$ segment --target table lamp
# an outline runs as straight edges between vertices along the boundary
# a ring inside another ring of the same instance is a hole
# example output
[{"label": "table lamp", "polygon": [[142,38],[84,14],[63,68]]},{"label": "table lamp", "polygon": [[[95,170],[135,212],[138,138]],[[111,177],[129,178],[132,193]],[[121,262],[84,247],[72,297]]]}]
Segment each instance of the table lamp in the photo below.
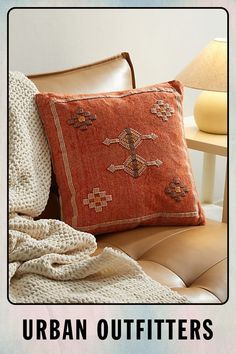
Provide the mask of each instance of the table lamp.
[{"label": "table lamp", "polygon": [[194,109],[194,115],[195,121],[199,129],[207,133],[220,134],[227,134],[227,41],[224,39],[214,39],[208,43],[208,44],[186,68],[177,75],[176,79],[182,82],[186,87],[203,90],[196,101]]}]

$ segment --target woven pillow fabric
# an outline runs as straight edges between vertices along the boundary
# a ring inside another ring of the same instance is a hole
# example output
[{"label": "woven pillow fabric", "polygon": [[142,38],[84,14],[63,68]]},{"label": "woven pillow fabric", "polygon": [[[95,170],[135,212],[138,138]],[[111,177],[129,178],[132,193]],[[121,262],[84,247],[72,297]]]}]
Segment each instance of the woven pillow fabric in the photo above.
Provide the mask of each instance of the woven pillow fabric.
[{"label": "woven pillow fabric", "polygon": [[129,229],[142,225],[197,225],[204,224],[205,218],[195,188],[184,135],[182,115],[182,86],[177,80],[148,87],[124,91],[85,95],[64,95],[52,93],[40,93],[35,96],[40,115],[44,124],[49,143],[60,196],[62,219],[76,229],[87,231],[95,234],[118,231]]}]

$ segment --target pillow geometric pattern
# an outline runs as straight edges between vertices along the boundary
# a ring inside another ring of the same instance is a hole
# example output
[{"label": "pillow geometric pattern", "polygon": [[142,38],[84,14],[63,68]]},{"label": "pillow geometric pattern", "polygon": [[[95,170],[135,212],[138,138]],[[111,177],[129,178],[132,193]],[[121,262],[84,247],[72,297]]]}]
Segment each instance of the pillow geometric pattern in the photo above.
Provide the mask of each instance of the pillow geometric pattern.
[{"label": "pillow geometric pattern", "polygon": [[185,140],[182,117],[182,86],[177,80],[149,87],[124,91],[81,95],[67,95],[51,93],[41,93],[36,95],[36,100],[41,118],[44,124],[46,133],[51,150],[53,164],[59,189],[62,217],[65,222],[80,230],[91,232],[95,234],[125,230],[142,225],[197,225],[204,224],[205,218],[197,194],[194,183]]},{"label": "pillow geometric pattern", "polygon": [[125,148],[131,152],[129,156],[122,165],[118,165],[116,166],[112,164],[107,168],[110,172],[114,172],[118,170],[123,170],[128,173],[135,178],[139,177],[145,170],[147,166],[155,166],[159,167],[163,162],[159,160],[151,161],[146,161],[140,156],[136,154],[136,148],[141,144],[143,140],[150,139],[154,140],[159,137],[153,133],[145,135],[142,135],[134,130],[130,128],[125,128],[123,132],[117,138],[113,139],[106,138],[103,142],[103,144],[108,145],[118,143]]}]

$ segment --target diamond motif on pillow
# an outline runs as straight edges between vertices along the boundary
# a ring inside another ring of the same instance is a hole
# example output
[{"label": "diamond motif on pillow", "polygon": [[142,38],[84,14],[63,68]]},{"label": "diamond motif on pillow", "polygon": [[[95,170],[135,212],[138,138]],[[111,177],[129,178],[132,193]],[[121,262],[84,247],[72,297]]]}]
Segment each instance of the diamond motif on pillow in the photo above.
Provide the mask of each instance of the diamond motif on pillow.
[{"label": "diamond motif on pillow", "polygon": [[77,112],[66,122],[70,125],[72,125],[76,128],[78,128],[82,131],[87,130],[88,126],[92,124],[92,121],[96,120],[96,115],[92,114],[88,111],[84,111],[82,108],[78,108]]},{"label": "diamond motif on pillow", "polygon": [[165,104],[164,100],[157,100],[156,102],[151,109],[151,113],[156,114],[156,116],[163,120],[164,121],[168,121],[168,120],[172,115],[174,113],[174,109],[168,102],[166,103]]},{"label": "diamond motif on pillow", "polygon": [[92,193],[89,193],[87,197],[88,198],[83,199],[83,205],[87,205],[90,209],[95,209],[95,212],[102,212],[102,209],[108,205],[107,201],[108,202],[112,201],[112,195],[107,195],[105,191],[100,191],[98,187],[95,188],[94,187]]},{"label": "diamond motif on pillow", "polygon": [[173,178],[172,182],[169,183],[168,187],[165,188],[165,193],[175,200],[177,202],[181,202],[181,201],[186,195],[189,191],[189,188],[184,185],[181,181],[179,177],[174,177],[176,178]]},{"label": "diamond motif on pillow", "polygon": [[146,161],[141,157],[140,156],[135,154],[136,155],[130,156],[128,157],[122,165],[116,165],[112,164],[107,168],[110,172],[114,173],[115,171],[122,170],[130,175],[135,178],[141,176],[148,166],[155,166],[159,167],[162,163],[163,162],[159,160],[151,161]]},{"label": "diamond motif on pillow", "polygon": [[131,128],[127,128],[123,131],[122,131],[118,137],[113,139],[107,138],[102,143],[108,146],[112,144],[118,143],[124,147],[129,150],[131,145],[133,146],[131,147],[137,148],[143,140],[149,139],[154,140],[158,137],[157,135],[153,133],[145,135],[143,135]]},{"label": "diamond motif on pillow", "polygon": [[145,171],[147,166],[155,166],[159,167],[163,162],[159,160],[151,161],[147,161],[140,156],[136,154],[136,148],[141,144],[143,140],[149,139],[154,140],[159,137],[154,133],[143,135],[131,128],[127,128],[116,138],[112,139],[106,138],[103,142],[103,144],[108,145],[117,143],[124,147],[130,151],[130,155],[125,161],[122,165],[117,165],[111,164],[107,169],[113,173],[118,170],[123,170],[130,175],[135,178],[139,177]]}]

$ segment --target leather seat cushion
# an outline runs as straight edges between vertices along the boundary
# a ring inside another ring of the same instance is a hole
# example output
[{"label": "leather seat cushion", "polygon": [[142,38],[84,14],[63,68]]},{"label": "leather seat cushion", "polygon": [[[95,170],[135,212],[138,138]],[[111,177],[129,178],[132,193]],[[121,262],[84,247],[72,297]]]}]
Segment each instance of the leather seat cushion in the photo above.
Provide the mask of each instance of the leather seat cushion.
[{"label": "leather seat cushion", "polygon": [[167,286],[188,297],[192,303],[218,303],[225,302],[227,297],[226,285],[227,281],[226,276],[226,271],[227,263],[226,259],[227,249],[227,224],[216,222],[208,220],[206,226],[164,227],[141,227],[134,230],[101,235],[97,236],[98,250],[95,252],[100,252],[105,247],[111,247],[123,251],[137,261],[149,276],[162,284]]}]

